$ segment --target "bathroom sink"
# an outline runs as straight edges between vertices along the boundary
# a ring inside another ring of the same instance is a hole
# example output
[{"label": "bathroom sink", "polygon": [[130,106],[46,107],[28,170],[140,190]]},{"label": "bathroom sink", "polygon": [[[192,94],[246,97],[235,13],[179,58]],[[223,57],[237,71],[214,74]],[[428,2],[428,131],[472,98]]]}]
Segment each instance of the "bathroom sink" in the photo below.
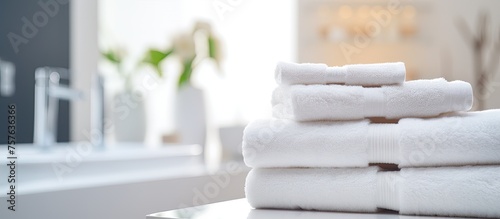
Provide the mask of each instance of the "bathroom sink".
[{"label": "bathroom sink", "polygon": [[[166,174],[175,174],[186,172],[186,168],[192,168],[196,169],[202,166],[202,148],[198,145],[168,145],[157,148],[146,148],[142,145],[137,143],[122,143],[112,148],[101,149],[86,147],[85,143],[61,143],[47,149],[42,149],[31,144],[17,144],[16,149],[16,182],[19,194],[27,194],[65,189],[98,186],[127,182],[131,182]],[[1,166],[5,167],[8,148],[4,145],[0,145]],[[8,185],[6,180],[0,180],[0,189],[6,191]],[[7,171],[2,171],[2,179],[6,179],[7,175],[3,176]]]}]

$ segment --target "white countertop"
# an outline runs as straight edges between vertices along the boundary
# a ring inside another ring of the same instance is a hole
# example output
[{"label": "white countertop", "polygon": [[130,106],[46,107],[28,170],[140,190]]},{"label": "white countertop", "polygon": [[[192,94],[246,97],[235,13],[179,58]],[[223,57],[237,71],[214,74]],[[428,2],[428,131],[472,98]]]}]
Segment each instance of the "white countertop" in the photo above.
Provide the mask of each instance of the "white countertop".
[{"label": "white countertop", "polygon": [[366,213],[329,212],[317,211],[286,210],[270,209],[253,209],[248,203],[246,199],[237,199],[235,200],[227,201],[195,207],[162,212],[151,214],[146,216],[147,219],[173,219],[180,218],[203,219],[280,219],[284,218],[289,219],[427,219],[450,219],[450,217],[442,217],[414,216],[400,215],[392,211],[384,211],[372,214]]}]

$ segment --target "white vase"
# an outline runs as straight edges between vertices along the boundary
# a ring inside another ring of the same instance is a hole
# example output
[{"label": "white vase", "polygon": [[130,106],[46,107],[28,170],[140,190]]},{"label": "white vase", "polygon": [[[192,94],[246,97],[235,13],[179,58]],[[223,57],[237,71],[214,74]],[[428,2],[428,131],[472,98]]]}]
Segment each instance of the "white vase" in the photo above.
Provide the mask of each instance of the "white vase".
[{"label": "white vase", "polygon": [[219,128],[219,135],[222,148],[222,154],[223,159],[228,160],[242,160],[242,145],[243,133],[246,126],[244,125],[234,125],[232,126],[228,126]]},{"label": "white vase", "polygon": [[138,92],[121,92],[116,95],[113,99],[113,107],[112,111],[114,127],[115,138],[117,142],[143,142],[145,138],[145,131],[146,127],[145,120],[145,114],[144,99],[142,95]]},{"label": "white vase", "polygon": [[176,126],[179,137],[179,143],[184,144],[197,144],[204,147],[206,139],[206,116],[204,92],[200,89],[194,87],[188,84],[181,87],[178,91],[176,97],[176,105],[175,109],[176,117]]}]

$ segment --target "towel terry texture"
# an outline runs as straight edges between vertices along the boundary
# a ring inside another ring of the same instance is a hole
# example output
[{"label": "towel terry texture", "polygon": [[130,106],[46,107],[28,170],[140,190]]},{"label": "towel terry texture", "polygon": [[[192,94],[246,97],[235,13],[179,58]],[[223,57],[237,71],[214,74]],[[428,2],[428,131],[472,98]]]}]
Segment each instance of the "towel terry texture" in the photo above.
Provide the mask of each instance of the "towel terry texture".
[{"label": "towel terry texture", "polygon": [[359,85],[376,86],[394,84],[402,84],[405,80],[406,71],[404,63],[400,62],[390,63],[360,64],[340,66],[329,67],[325,64],[319,64],[309,63],[299,64],[295,63],[279,62],[275,70],[275,79],[278,84],[338,84]]},{"label": "towel terry texture", "polygon": [[367,212],[375,212],[379,207],[398,211],[403,214],[464,216],[479,217],[500,217],[500,166],[466,166],[464,167],[415,168],[407,168],[400,171],[382,172],[376,167],[360,168],[319,168],[253,169],[247,177],[245,190],[248,201],[254,208],[273,208],[319,210]]},{"label": "towel terry texture", "polygon": [[255,168],[293,167],[365,167],[372,163],[388,163],[397,164],[401,167],[437,166],[491,164],[500,164],[500,110],[486,110],[488,111],[455,113],[433,118],[408,118],[399,120],[399,124],[370,124],[369,120],[333,122],[310,122],[306,123],[277,119],[254,121],[245,128],[243,139],[243,154],[246,165]]},{"label": "towel terry texture", "polygon": [[345,120],[362,119],[368,117],[402,118],[407,117],[430,117],[449,112],[471,110],[473,98],[471,84],[461,81],[448,82],[441,78],[441,79],[409,81],[397,86],[368,87],[337,85],[301,85],[279,86],[274,90],[272,99],[273,109],[273,116],[277,118],[292,119],[298,121]]}]

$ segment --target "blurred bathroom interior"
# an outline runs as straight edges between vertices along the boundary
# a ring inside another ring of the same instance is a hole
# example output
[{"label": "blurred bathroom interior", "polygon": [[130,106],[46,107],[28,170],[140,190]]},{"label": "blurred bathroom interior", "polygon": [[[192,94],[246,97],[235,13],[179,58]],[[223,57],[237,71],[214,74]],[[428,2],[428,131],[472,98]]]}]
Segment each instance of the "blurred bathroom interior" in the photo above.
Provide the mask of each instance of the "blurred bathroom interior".
[{"label": "blurred bathroom interior", "polygon": [[[274,72],[277,61],[308,63],[325,63],[331,66],[360,63],[405,62],[408,80],[427,79],[442,77],[448,80],[461,80],[471,83],[474,89],[474,110],[500,108],[500,13],[500,1],[489,0],[273,0],[78,0],[19,0],[0,2],[0,74],[0,133],[7,133],[7,106],[15,103],[17,107],[17,148],[39,146],[36,136],[46,136],[42,140],[46,146],[88,142],[97,154],[99,150],[118,150],[125,145],[135,144],[140,150],[150,150],[187,151],[202,157],[202,163],[216,169],[228,161],[241,162],[241,140],[245,125],[250,121],[271,117],[271,93],[275,87]],[[34,75],[43,67],[69,68],[69,74],[48,74],[46,78],[52,86],[55,77],[58,86],[78,91],[78,98],[55,98],[37,107],[37,80]],[[37,133],[37,112],[43,108],[53,111],[56,118],[49,126],[56,127],[54,133]],[[229,192],[226,199],[243,196],[242,183]],[[2,134],[0,144],[7,144],[6,135]],[[198,145],[196,149],[179,147],[183,145]],[[172,163],[173,168],[179,168],[184,162]],[[71,174],[78,175],[78,168]]]}]

